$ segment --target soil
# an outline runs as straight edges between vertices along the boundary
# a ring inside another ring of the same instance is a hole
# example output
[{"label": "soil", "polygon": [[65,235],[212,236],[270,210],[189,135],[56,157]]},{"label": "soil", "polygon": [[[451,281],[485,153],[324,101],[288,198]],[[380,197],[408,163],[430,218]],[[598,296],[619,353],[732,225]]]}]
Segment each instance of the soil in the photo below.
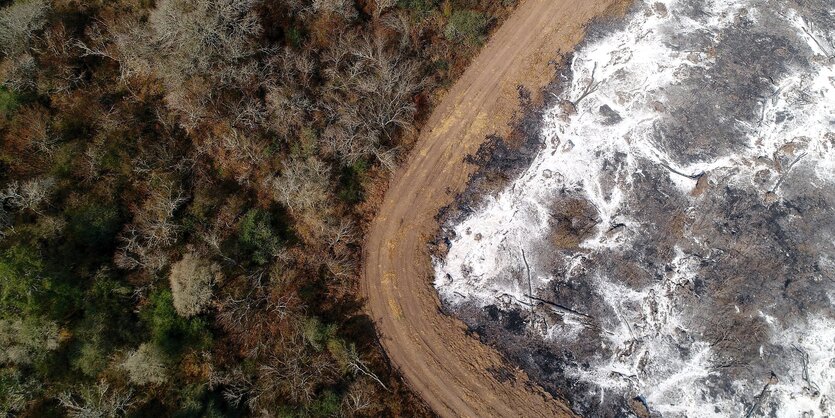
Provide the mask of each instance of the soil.
[{"label": "soil", "polygon": [[497,351],[480,343],[477,337],[469,334],[464,323],[442,313],[436,291],[432,286],[433,275],[427,245],[439,228],[436,215],[462,191],[475,167],[465,157],[476,152],[490,135],[507,136],[518,109],[521,91],[532,92],[534,103],[541,100],[541,91],[555,76],[558,69],[554,64],[561,62],[583,38],[587,25],[596,18],[622,13],[627,2],[616,0],[525,0],[495,34],[437,108],[425,126],[408,161],[393,177],[383,203],[368,232],[364,250],[364,293],[367,298],[366,309],[374,321],[386,352],[412,388],[440,416],[573,416],[571,410],[531,381],[521,370],[508,366]]}]

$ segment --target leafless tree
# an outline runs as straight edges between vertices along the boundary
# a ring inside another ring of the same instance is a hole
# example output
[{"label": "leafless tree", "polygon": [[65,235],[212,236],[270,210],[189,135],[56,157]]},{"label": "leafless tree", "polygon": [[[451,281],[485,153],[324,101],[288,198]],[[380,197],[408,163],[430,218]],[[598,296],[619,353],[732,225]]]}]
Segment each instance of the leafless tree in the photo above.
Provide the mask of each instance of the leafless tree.
[{"label": "leafless tree", "polygon": [[29,210],[40,214],[40,209],[42,205],[46,203],[54,191],[56,186],[53,178],[48,177],[37,178],[22,182],[14,181],[10,182],[6,188],[0,192],[0,201],[5,209],[17,211],[22,210]]},{"label": "leafless tree", "polygon": [[379,19],[385,12],[395,6],[396,3],[395,0],[375,0],[374,6],[374,10],[373,14],[375,19]]},{"label": "leafless tree", "polygon": [[74,418],[106,418],[117,417],[125,415],[134,404],[132,391],[111,390],[110,386],[105,380],[101,380],[95,386],[85,386],[76,394],[69,392],[63,392],[58,397],[58,401],[67,411],[67,415]]},{"label": "leafless tree", "polygon": [[340,68],[332,68],[325,72],[329,76],[328,84],[325,88],[324,108],[332,121],[322,134],[325,147],[341,157],[349,164],[363,157],[373,157],[390,169],[394,167],[393,148],[393,135],[396,130],[409,130],[413,128],[413,119],[416,108],[412,97],[424,83],[419,76],[419,64],[397,52],[390,51],[380,37],[357,37],[347,36],[337,48],[344,48],[351,52],[342,60]]},{"label": "leafless tree", "polygon": [[263,351],[268,350],[274,342],[274,330],[272,326],[273,321],[280,321],[297,314],[296,309],[299,301],[290,296],[277,296],[272,294],[267,286],[256,284],[250,292],[240,297],[227,297],[220,304],[217,317],[218,323],[228,332],[235,336],[248,356],[255,357]]},{"label": "leafless tree", "polygon": [[15,56],[25,51],[29,46],[36,32],[44,28],[47,22],[46,18],[50,8],[49,4],[46,0],[16,1],[0,10],[0,52],[7,57]]},{"label": "leafless tree", "polygon": [[164,179],[156,179],[158,184],[151,185],[151,190],[143,204],[134,210],[134,221],[128,225],[119,237],[121,244],[114,259],[115,263],[121,268],[128,269],[144,268],[151,272],[161,269],[167,262],[167,257],[160,251],[175,243],[178,237],[180,227],[174,221],[174,213],[187,199],[182,190],[171,182]]},{"label": "leafless tree", "polygon": [[350,344],[345,346],[345,350],[348,369],[355,375],[360,374],[372,379],[384,389],[388,390],[387,386],[382,382],[370,368],[365,361],[362,360],[354,345]]},{"label": "leafless tree", "polygon": [[375,393],[374,383],[370,379],[364,378],[359,378],[350,385],[347,393],[343,401],[344,409],[350,414],[356,416],[373,416],[380,413],[375,407],[378,407],[373,400]]},{"label": "leafless tree", "polygon": [[336,375],[336,370],[326,354],[312,352],[298,341],[286,340],[282,344],[286,346],[281,354],[275,354],[268,357],[259,368],[259,378],[255,390],[262,395],[258,396],[265,399],[276,399],[276,395],[285,396],[293,402],[303,404],[309,403],[314,397],[317,389],[320,385],[332,380]]},{"label": "leafless tree", "polygon": [[278,176],[272,180],[272,188],[276,199],[287,207],[293,212],[315,210],[322,207],[329,198],[329,181],[330,171],[328,166],[316,157],[302,158],[292,158],[287,162]]},{"label": "leafless tree", "polygon": [[[223,386],[222,396],[228,403],[234,407],[239,407],[246,398],[253,402],[252,395],[254,383],[248,374],[244,373],[238,366],[230,371],[217,371],[212,369],[209,376],[209,387],[213,389]],[[257,404],[257,399],[252,403]]]},{"label": "leafless tree", "polygon": [[347,20],[351,20],[357,16],[357,13],[354,1],[350,0],[313,0],[311,3],[310,10],[314,13],[331,13],[339,16]]}]

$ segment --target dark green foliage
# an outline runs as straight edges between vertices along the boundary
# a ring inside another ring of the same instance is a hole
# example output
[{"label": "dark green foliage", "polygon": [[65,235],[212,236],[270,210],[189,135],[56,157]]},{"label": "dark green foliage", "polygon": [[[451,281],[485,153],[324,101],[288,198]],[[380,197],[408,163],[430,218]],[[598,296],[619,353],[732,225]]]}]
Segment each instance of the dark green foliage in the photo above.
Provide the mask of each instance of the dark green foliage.
[{"label": "dark green foliage", "polygon": [[334,393],[330,391],[326,391],[312,403],[308,409],[308,412],[311,417],[330,417],[335,416],[339,412],[341,399]]},{"label": "dark green foliage", "polygon": [[137,325],[138,321],[131,311],[123,308],[130,303],[130,288],[113,279],[107,271],[101,271],[93,278],[91,286],[86,290],[83,301],[83,315],[75,329],[78,339],[72,347],[72,367],[88,376],[94,377],[106,367],[110,356],[114,350],[127,344],[135,345],[140,342]]},{"label": "dark green foliage", "polygon": [[212,336],[204,319],[198,317],[184,318],[178,315],[174,307],[171,291],[167,289],[163,289],[156,292],[149,297],[149,304],[141,314],[144,321],[148,325],[152,341],[168,354],[172,356],[177,356],[190,349],[198,350],[209,348]]},{"label": "dark green foliage", "polygon": [[98,250],[103,250],[111,247],[122,224],[117,206],[93,201],[67,210],[66,215],[68,220],[67,229],[67,238],[76,243],[80,246]]},{"label": "dark green foliage", "polygon": [[181,398],[179,403],[180,408],[177,412],[173,414],[173,418],[221,418],[233,415],[223,411],[219,405],[223,403],[220,398],[221,394],[210,391],[206,384],[192,384],[184,387],[180,392]]},{"label": "dark green foliage", "polygon": [[4,314],[10,314],[14,312],[27,311],[25,312],[37,311],[38,305],[37,301],[38,295],[43,288],[41,275],[42,267],[42,261],[37,257],[37,253],[30,248],[19,246],[15,246],[5,251],[0,258],[0,311]]},{"label": "dark green foliage", "polygon": [[71,362],[73,369],[78,371],[88,377],[95,378],[108,364],[109,352],[102,345],[99,339],[98,335],[94,335],[88,340],[82,342],[74,348],[72,355],[73,358]]},{"label": "dark green foliage", "polygon": [[243,251],[248,254],[251,260],[258,265],[263,265],[269,262],[281,245],[280,227],[277,221],[270,211],[255,208],[249,211],[245,214],[240,223],[239,230],[239,242]]},{"label": "dark green foliage", "polygon": [[365,180],[367,169],[367,162],[363,160],[359,160],[352,165],[342,168],[342,172],[340,178],[340,186],[339,195],[342,200],[350,204],[355,204],[363,201],[363,181]]},{"label": "dark green foliage", "polygon": [[300,28],[292,27],[288,29],[286,34],[288,42],[295,48],[301,48],[303,41],[303,33]]},{"label": "dark green foliage", "polygon": [[22,245],[16,245],[4,251],[0,257],[0,317],[13,316],[22,313],[42,315],[53,318],[59,318],[73,311],[80,298],[80,291],[67,283],[56,280],[46,272],[39,251],[31,247]]},{"label": "dark green foliage", "polygon": [[19,100],[16,94],[9,90],[4,87],[0,87],[0,116],[4,117],[10,114],[17,108],[19,104]]},{"label": "dark green foliage", "polygon": [[40,391],[36,382],[30,380],[26,380],[18,370],[11,368],[0,368],[0,415],[5,416],[14,416],[14,412],[22,409],[26,401],[35,397]]}]

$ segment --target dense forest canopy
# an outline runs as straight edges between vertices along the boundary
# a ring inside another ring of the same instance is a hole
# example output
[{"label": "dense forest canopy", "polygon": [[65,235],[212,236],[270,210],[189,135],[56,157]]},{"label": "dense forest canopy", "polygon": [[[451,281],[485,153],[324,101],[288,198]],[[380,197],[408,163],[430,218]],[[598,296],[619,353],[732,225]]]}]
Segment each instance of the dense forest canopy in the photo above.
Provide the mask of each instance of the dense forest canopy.
[{"label": "dense forest canopy", "polygon": [[358,295],[360,247],[365,225],[382,196],[387,177],[413,142],[422,120],[515,1],[509,0],[0,0],[0,414],[11,416],[378,416],[427,414],[385,359]]}]

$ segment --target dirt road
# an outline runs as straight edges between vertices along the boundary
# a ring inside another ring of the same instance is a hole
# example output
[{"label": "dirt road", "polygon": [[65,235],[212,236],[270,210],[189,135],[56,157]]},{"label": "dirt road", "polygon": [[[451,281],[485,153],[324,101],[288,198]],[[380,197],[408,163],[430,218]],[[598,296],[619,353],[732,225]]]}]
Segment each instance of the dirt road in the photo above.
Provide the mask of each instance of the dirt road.
[{"label": "dirt road", "polygon": [[511,377],[498,380],[491,371],[503,367],[499,353],[465,334],[465,324],[440,312],[437,295],[432,286],[432,271],[426,243],[438,227],[433,217],[463,189],[473,168],[463,161],[465,156],[474,152],[490,133],[506,134],[518,101],[517,86],[521,84],[536,93],[553,78],[554,68],[549,63],[561,53],[568,53],[582,38],[585,26],[593,17],[612,12],[619,0],[523,0],[514,13],[495,34],[435,111],[426,125],[407,163],[393,178],[383,204],[371,226],[365,246],[364,288],[368,311],[377,325],[383,345],[395,366],[399,368],[412,388],[441,416],[491,417],[496,416],[570,416],[570,410],[530,381],[522,371],[514,371]]}]

